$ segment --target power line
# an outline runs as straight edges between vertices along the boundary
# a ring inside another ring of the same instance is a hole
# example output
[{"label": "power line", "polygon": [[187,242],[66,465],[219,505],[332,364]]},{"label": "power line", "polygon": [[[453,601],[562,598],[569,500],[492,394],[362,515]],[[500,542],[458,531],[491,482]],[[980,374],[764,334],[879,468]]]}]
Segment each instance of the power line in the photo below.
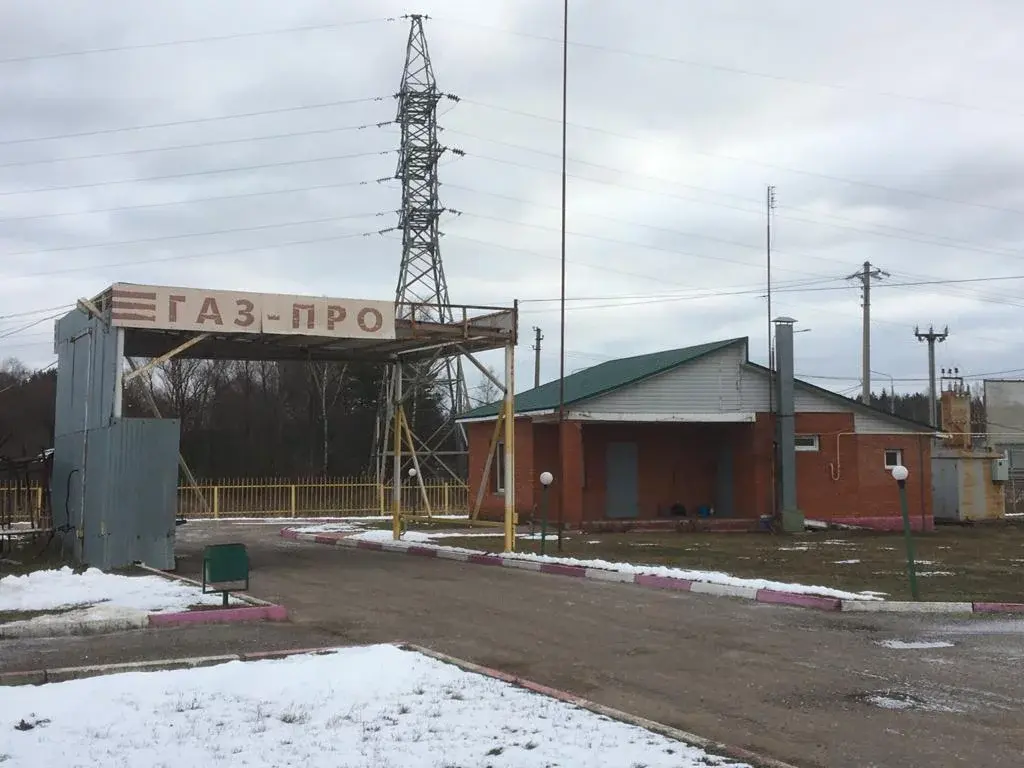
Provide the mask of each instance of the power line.
[{"label": "power line", "polygon": [[117,46],[46,53],[0,59],[0,64],[14,63],[109,53],[152,49],[166,47],[214,42],[219,42],[250,38],[336,29],[368,24],[394,21],[394,18],[376,18],[345,22],[340,22],[233,33],[210,36],[132,44]]},{"label": "power line", "polygon": [[[609,46],[570,40],[569,46],[606,52],[698,68],[730,74],[766,79],[791,84],[858,93],[879,97],[911,101],[919,103],[973,111],[989,112],[1017,116],[1024,116],[1024,112],[1018,112],[933,98],[887,91],[876,91],[843,84],[830,83],[774,74],[652,53],[617,48]],[[445,22],[461,24],[527,38],[556,43],[562,46],[563,41],[557,38],[472,22],[465,19],[445,18]]]},{"label": "power line", "polygon": [[[857,226],[850,226],[796,216],[776,214],[775,218],[806,223],[889,238],[948,248],[1019,258],[1024,257],[1020,251],[979,247],[971,242],[945,236],[885,225],[877,225],[893,231],[889,232]],[[763,217],[763,210],[741,207],[701,197],[695,197],[664,191],[626,185],[618,181],[609,181],[576,174],[568,174],[571,178],[638,192],[690,201]],[[754,199],[745,196],[681,182],[677,180],[615,167],[571,157],[570,162],[602,169],[618,174],[647,179],[751,203],[758,203]],[[456,130],[446,129],[452,133],[549,157],[559,157],[556,154],[518,144],[496,140]],[[546,173],[558,173],[558,171],[529,164],[472,152],[470,156],[494,162],[535,170]],[[833,214],[822,214],[816,211],[793,206],[783,206],[783,210],[802,211],[856,224],[864,224],[858,220]]]},{"label": "power line", "polygon": [[98,129],[73,133],[51,135],[47,136],[0,140],[0,146],[7,146],[32,142],[70,139],[125,132],[191,125],[228,120],[319,109],[365,103],[380,102],[393,98],[389,96],[374,96],[312,104],[289,106],[246,112],[177,120],[173,121]]},{"label": "power line", "polygon": [[[780,171],[890,192],[929,199],[947,203],[1020,215],[1024,215],[1024,211],[987,204],[944,197],[920,191],[891,187],[871,182],[855,180],[833,175],[793,168],[750,158],[743,158],[689,148],[682,151],[693,154],[740,163],[746,163],[774,169]],[[469,99],[462,98],[461,102],[501,112],[549,122],[561,123],[561,119]],[[572,127],[627,140],[653,143],[648,139],[642,139],[606,129],[575,123],[569,123]]]},{"label": "power line", "polygon": [[78,161],[189,149],[205,148],[243,143],[318,135],[383,127],[393,124],[392,120],[366,123],[360,125],[344,126],[238,138],[145,148],[98,153],[83,155],[32,160],[23,160],[5,163],[0,163],[0,168],[22,167],[36,165]]},{"label": "power line", "polygon": [[195,237],[200,237],[277,229],[286,227],[338,222],[344,220],[379,217],[389,215],[394,212],[375,212],[369,213],[338,216],[264,224],[241,227],[211,230],[118,241],[112,241],[57,247],[38,250],[16,252],[0,254],[3,257],[11,257],[43,254],[75,250],[143,244]]},{"label": "power line", "polygon": [[24,190],[6,191],[0,192],[0,196],[9,196],[109,186],[196,177],[243,171],[261,170],[271,168],[352,159],[373,156],[382,156],[394,153],[394,149],[383,150],[332,156],[233,167],[138,178],[86,183]]},{"label": "power line", "polygon": [[113,263],[95,264],[84,266],[16,275],[3,275],[4,280],[12,280],[23,279],[118,267],[132,267],[150,264],[170,262],[199,258],[228,255],[304,245],[337,241],[357,237],[372,237],[394,230],[393,226],[382,230],[348,233],[327,237],[315,238],[256,246],[180,255],[150,259]]},{"label": "power line", "polygon": [[94,209],[87,209],[83,211],[70,211],[14,217],[0,219],[0,224],[16,222],[32,221],[51,218],[102,214],[183,205],[284,194],[290,194],[331,189],[337,189],[352,186],[365,186],[379,183],[379,179],[311,185],[280,190],[257,191],[186,199],[182,200]]}]

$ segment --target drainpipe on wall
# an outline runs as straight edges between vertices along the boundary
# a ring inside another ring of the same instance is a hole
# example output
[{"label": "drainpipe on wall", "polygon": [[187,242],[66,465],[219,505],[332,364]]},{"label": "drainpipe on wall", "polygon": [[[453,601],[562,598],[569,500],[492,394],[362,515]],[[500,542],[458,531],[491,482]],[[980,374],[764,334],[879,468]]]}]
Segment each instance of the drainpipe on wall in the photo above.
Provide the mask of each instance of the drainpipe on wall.
[{"label": "drainpipe on wall", "polygon": [[777,426],[779,499],[783,531],[789,533],[803,532],[804,528],[804,516],[797,506],[796,486],[795,414],[794,381],[794,319],[787,317],[775,318],[777,400],[778,404]]}]

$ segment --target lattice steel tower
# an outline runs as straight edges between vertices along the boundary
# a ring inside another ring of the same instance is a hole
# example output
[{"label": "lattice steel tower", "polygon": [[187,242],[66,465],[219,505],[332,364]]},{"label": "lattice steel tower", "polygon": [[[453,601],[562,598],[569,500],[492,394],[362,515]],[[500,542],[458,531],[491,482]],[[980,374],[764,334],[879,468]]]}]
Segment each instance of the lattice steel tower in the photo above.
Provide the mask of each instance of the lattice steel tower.
[{"label": "lattice steel tower", "polygon": [[[454,98],[437,89],[423,26],[424,15],[409,15],[411,22],[401,86],[396,96],[398,105],[396,121],[402,130],[396,177],[402,183],[402,200],[398,223],[402,234],[402,256],[396,294],[397,317],[438,322],[454,322],[441,256],[439,218],[446,210],[439,201],[438,162],[448,149],[438,142],[437,107],[442,98]],[[462,428],[454,422],[457,415],[468,409],[469,401],[460,357],[452,357],[411,368],[407,366],[403,376],[402,393],[410,428],[414,434],[421,472],[428,477],[465,479],[467,471],[466,437]],[[374,457],[379,479],[387,475],[392,448],[394,370],[390,366],[383,380],[374,445]]]}]

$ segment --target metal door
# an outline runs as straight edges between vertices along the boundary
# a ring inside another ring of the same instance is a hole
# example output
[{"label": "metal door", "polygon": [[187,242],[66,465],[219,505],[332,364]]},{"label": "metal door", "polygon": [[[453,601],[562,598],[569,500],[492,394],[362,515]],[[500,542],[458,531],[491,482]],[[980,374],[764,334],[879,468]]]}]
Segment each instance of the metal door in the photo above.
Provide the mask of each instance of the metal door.
[{"label": "metal door", "polygon": [[639,514],[638,485],[638,451],[636,443],[616,442],[607,444],[606,453],[606,517],[611,518],[637,518]]}]

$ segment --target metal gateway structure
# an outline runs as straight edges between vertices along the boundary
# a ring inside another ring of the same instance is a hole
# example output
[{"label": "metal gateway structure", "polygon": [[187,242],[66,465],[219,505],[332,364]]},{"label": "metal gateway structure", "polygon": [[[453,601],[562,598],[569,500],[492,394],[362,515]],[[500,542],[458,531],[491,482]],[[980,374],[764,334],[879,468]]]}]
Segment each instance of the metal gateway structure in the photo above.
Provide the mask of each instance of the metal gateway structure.
[{"label": "metal gateway structure", "polygon": [[[137,378],[151,376],[157,365],[175,357],[199,359],[377,363],[388,367],[392,388],[392,464],[378,484],[381,514],[388,507],[388,482],[394,536],[400,538],[403,522],[433,515],[422,471],[407,475],[405,467],[421,468],[433,457],[414,439],[409,428],[407,371],[430,365],[440,356],[463,355],[487,373],[474,354],[504,348],[507,380],[494,380],[504,393],[506,413],[512,414],[514,348],[517,341],[517,308],[444,306],[450,321],[440,321],[428,311],[415,311],[397,318],[393,302],[209,290],[118,283],[90,300],[79,299],[77,307],[56,322],[55,349],[58,359],[54,450],[51,483],[54,525],[64,555],[76,562],[107,569],[139,562],[158,568],[173,568],[179,468],[203,506],[209,506],[179,451],[179,425],[176,419],[163,419],[149,387],[140,387],[155,418],[125,418],[122,412],[124,388]],[[506,551],[514,547],[515,512],[513,431],[511,417],[506,422],[504,465],[506,494],[504,521]],[[403,508],[403,483],[411,481],[421,502],[410,515]]]},{"label": "metal gateway structure", "polygon": [[[396,178],[401,181],[403,191],[398,225],[402,232],[402,255],[395,298],[397,318],[403,319],[418,316],[444,325],[454,322],[440,250],[439,218],[446,210],[439,201],[438,163],[447,149],[438,142],[437,105],[446,96],[437,88],[426,42],[422,15],[412,15],[401,87],[396,96],[398,103],[396,120],[402,130]],[[468,448],[464,429],[455,419],[470,408],[461,357],[440,349],[433,359],[405,368],[404,397],[410,405],[409,429],[414,443],[430,457],[417,470],[436,480],[452,479],[464,481],[468,472]],[[395,381],[389,371],[383,380],[372,457],[378,477],[383,478],[393,454],[393,432],[394,414],[389,405],[396,400]]]}]

